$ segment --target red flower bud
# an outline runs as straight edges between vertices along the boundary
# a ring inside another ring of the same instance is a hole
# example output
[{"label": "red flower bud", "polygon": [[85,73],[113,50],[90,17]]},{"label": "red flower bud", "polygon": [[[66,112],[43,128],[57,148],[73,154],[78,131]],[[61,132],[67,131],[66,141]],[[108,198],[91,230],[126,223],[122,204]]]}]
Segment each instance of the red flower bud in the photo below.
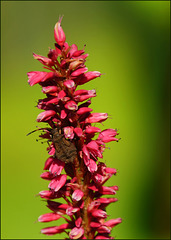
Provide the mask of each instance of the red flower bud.
[{"label": "red flower bud", "polygon": [[41,222],[48,222],[58,220],[60,217],[61,219],[61,216],[55,213],[46,213],[48,214],[44,214],[40,216],[39,215],[38,221]]},{"label": "red flower bud", "polygon": [[85,113],[93,111],[93,109],[86,107],[81,107],[83,108],[79,108],[77,112],[77,114],[81,115]]},{"label": "red flower bud", "polygon": [[100,209],[96,209],[98,210],[93,210],[92,212],[92,216],[95,217],[96,217],[99,218],[97,217],[102,218],[106,218],[107,216],[106,212]]},{"label": "red flower bud", "polygon": [[56,112],[52,110],[49,110],[45,111],[41,113],[37,116],[37,121],[39,122],[46,121],[50,119],[55,115],[56,115]]},{"label": "red flower bud", "polygon": [[101,132],[101,129],[97,127],[89,126],[87,128],[86,126],[85,132],[88,133],[92,133]]},{"label": "red flower bud", "polygon": [[88,72],[84,74],[84,77],[80,80],[78,84],[81,85],[86,83],[89,82],[89,81],[101,76],[101,73],[97,71],[91,71],[93,72]]},{"label": "red flower bud", "polygon": [[93,113],[89,115],[90,116],[86,118],[85,123],[92,123],[105,121],[108,117],[108,114],[106,113]]},{"label": "red flower bud", "polygon": [[55,159],[55,162],[54,160],[50,166],[49,171],[50,172],[55,175],[60,175],[65,165],[65,163],[57,159]]},{"label": "red flower bud", "polygon": [[65,34],[61,26],[61,24],[62,18],[60,18],[58,22],[55,24],[54,31],[54,37],[58,45],[59,44],[61,46],[63,46],[65,42],[66,39]]},{"label": "red flower bud", "polygon": [[42,90],[43,93],[47,94],[52,93],[56,93],[58,91],[58,87],[56,86],[46,86],[48,87],[43,87]]},{"label": "red flower bud", "polygon": [[34,52],[33,54],[34,58],[36,59],[44,65],[51,66],[54,64],[52,60],[49,58],[35,54]]},{"label": "red flower bud", "polygon": [[27,74],[29,79],[28,82],[30,85],[31,86],[32,86],[38,83],[47,81],[48,80],[54,78],[52,77],[56,77],[55,76],[54,72],[49,72],[48,74],[48,72],[32,71],[33,72],[28,72]]},{"label": "red flower bud", "polygon": [[84,194],[81,190],[77,189],[73,192],[72,197],[72,199],[76,201],[80,201],[84,195]]},{"label": "red flower bud", "polygon": [[68,228],[69,228],[70,225],[67,223],[68,224],[63,224],[59,226],[49,227],[45,228],[41,230],[41,233],[48,235],[52,235],[66,231],[64,230]]},{"label": "red flower bud", "polygon": [[80,239],[84,232],[84,230],[81,226],[81,228],[74,227],[76,228],[73,228],[69,234],[69,237],[72,239]]},{"label": "red flower bud", "polygon": [[48,170],[54,159],[53,157],[49,157],[46,161],[45,163],[44,170]]},{"label": "red flower bud", "polygon": [[48,186],[49,188],[54,190],[56,192],[65,184],[67,177],[67,175],[63,174],[65,175],[60,175],[56,177],[52,180]]},{"label": "red flower bud", "polygon": [[76,70],[71,73],[71,76],[74,77],[78,76],[84,73],[89,69],[85,67],[84,68],[80,68]]},{"label": "red flower bud", "polygon": [[83,133],[82,129],[80,128],[74,128],[74,132],[76,133],[78,137],[81,137]]},{"label": "red flower bud", "polygon": [[75,102],[71,100],[72,101],[68,101],[65,105],[65,108],[71,110],[77,110],[78,108],[77,104],[75,103],[77,102]]},{"label": "red flower bud", "polygon": [[72,80],[66,80],[64,83],[64,85],[68,88],[74,88],[75,86],[75,82]]}]

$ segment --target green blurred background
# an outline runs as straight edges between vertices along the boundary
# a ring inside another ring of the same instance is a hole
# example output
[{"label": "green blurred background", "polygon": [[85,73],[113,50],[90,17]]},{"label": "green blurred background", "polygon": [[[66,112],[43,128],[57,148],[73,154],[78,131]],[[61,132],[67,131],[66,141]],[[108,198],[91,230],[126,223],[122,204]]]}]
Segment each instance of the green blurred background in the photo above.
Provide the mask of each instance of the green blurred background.
[{"label": "green blurred background", "polygon": [[86,51],[89,55],[87,65],[90,71],[96,70],[105,74],[84,86],[88,89],[96,89],[97,97],[91,100],[94,112],[106,112],[111,116],[103,125],[96,124],[103,128],[118,128],[122,139],[119,143],[110,143],[104,154],[104,160],[108,166],[118,168],[118,174],[108,181],[108,185],[118,185],[120,189],[117,195],[120,201],[108,207],[107,211],[113,218],[122,217],[124,222],[113,229],[112,236],[118,239],[143,239],[164,238],[169,239],[169,152],[169,35],[170,1],[164,1],[44,1],[1,1],[1,30],[2,36],[1,41],[2,47],[1,56],[2,60],[1,83],[2,129],[1,178],[1,192],[2,196],[1,205],[1,223],[2,229],[1,238],[6,239],[47,239],[64,238],[65,234],[48,237],[40,234],[40,229],[44,227],[63,223],[59,221],[49,224],[36,222],[39,215],[49,212],[41,198],[35,196],[39,191],[47,189],[48,182],[39,178],[48,155],[46,149],[47,145],[34,141],[38,136],[37,132],[26,138],[27,133],[39,126],[45,126],[36,122],[36,118],[40,111],[35,107],[37,99],[44,97],[39,86],[29,87],[26,72],[43,70],[41,64],[33,59],[32,52],[46,56],[48,52],[48,47],[54,47],[53,28],[60,15],[64,15],[62,26],[64,30],[69,44],[76,43],[81,50],[86,43]]}]

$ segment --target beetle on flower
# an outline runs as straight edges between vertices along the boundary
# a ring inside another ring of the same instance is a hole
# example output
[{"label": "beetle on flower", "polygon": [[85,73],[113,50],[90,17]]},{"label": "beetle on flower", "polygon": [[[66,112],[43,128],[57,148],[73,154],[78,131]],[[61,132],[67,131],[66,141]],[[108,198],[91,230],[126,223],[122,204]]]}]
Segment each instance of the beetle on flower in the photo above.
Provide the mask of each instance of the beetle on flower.
[{"label": "beetle on flower", "polygon": [[[37,117],[37,122],[44,122],[49,124],[50,128],[43,128],[45,132],[39,136],[51,142],[47,149],[49,156],[45,163],[44,170],[46,171],[41,174],[41,178],[49,181],[48,189],[39,193],[40,197],[47,200],[47,206],[51,212],[41,215],[38,219],[39,222],[51,222],[63,218],[66,223],[59,225],[56,221],[53,226],[42,229],[41,233],[48,235],[52,235],[64,232],[68,235],[68,239],[114,239],[111,235],[112,228],[121,222],[121,218],[107,220],[108,216],[105,208],[111,203],[116,202],[117,198],[106,198],[102,195],[115,195],[118,188],[117,186],[104,186],[105,182],[114,175],[116,174],[116,169],[107,167],[105,163],[101,162],[98,158],[103,158],[103,152],[105,148],[105,144],[111,141],[119,141],[117,137],[118,133],[116,129],[107,129],[102,131],[98,126],[91,125],[105,121],[108,117],[108,113],[92,113],[93,109],[89,107],[92,97],[96,97],[96,90],[90,90],[78,89],[76,88],[102,75],[97,71],[89,71],[85,65],[88,54],[85,54],[84,49],[78,50],[77,45],[73,44],[70,47],[66,41],[66,37],[61,25],[62,18],[61,17],[54,27],[55,49],[50,49],[47,58],[33,53],[34,58],[45,66],[42,67],[50,71],[48,72],[33,71],[28,73],[28,82],[31,86],[38,84],[42,87],[42,91],[47,97],[38,101],[37,108],[44,110]],[[59,198],[65,199],[65,204],[60,203]],[[65,173],[61,172],[65,169]]]}]

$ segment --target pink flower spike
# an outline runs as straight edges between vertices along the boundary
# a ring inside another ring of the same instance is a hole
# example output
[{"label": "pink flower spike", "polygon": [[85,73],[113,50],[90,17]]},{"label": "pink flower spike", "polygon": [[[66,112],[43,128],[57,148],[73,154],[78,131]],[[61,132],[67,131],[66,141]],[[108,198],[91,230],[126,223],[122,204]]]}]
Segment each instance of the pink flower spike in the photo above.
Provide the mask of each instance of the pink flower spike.
[{"label": "pink flower spike", "polygon": [[48,186],[51,190],[52,189],[56,192],[65,184],[67,177],[67,175],[63,174],[64,175],[60,175],[56,177],[52,180]]},{"label": "pink flower spike", "polygon": [[65,105],[65,108],[71,110],[77,110],[78,108],[77,104],[75,103],[77,102],[75,102],[71,100],[72,101],[68,101]]},{"label": "pink flower spike", "polygon": [[73,132],[74,128],[72,126],[70,127],[64,127],[64,132],[65,138],[72,139],[74,138],[74,133]]},{"label": "pink flower spike", "polygon": [[88,72],[88,68],[84,67],[85,68],[80,68],[76,70],[71,73],[71,76],[74,77],[78,76],[86,72],[87,70]]},{"label": "pink flower spike", "polygon": [[55,114],[56,116],[56,112],[53,110],[48,110],[46,111],[45,111],[41,113],[37,116],[37,122],[47,121],[51,119]]},{"label": "pink flower spike", "polygon": [[84,195],[84,193],[80,190],[78,189],[74,191],[72,195],[72,199],[75,201],[80,201]]},{"label": "pink flower spike", "polygon": [[78,137],[81,137],[83,133],[82,129],[80,128],[74,128],[74,131]]},{"label": "pink flower spike", "polygon": [[54,31],[54,37],[57,43],[58,44],[62,47],[64,44],[66,39],[65,34],[61,26],[61,24],[62,18],[60,18],[58,22],[55,24]]},{"label": "pink flower spike", "polygon": [[36,59],[44,65],[51,66],[53,65],[53,61],[49,58],[35,54],[34,52],[33,54],[34,58]]},{"label": "pink flower spike", "polygon": [[108,117],[108,114],[106,113],[92,113],[86,118],[85,123],[92,123],[105,121]]},{"label": "pink flower spike", "polygon": [[77,239],[82,238],[80,237],[84,234],[84,230],[81,226],[80,228],[74,227],[69,234],[69,237],[72,239]]},{"label": "pink flower spike", "polygon": [[109,118],[107,113],[94,113],[91,107],[91,98],[96,97],[96,93],[95,89],[90,90],[80,89],[82,85],[103,75],[98,71],[89,71],[86,65],[86,59],[88,54],[84,52],[84,47],[81,51],[76,44],[67,44],[65,34],[61,25],[62,17],[60,17],[58,22],[54,25],[54,33],[55,43],[54,49],[49,48],[47,57],[33,53],[33,57],[43,64],[44,71],[34,71],[28,72],[28,83],[32,86],[38,83],[41,88],[44,96],[38,100],[36,106],[41,112],[37,117],[37,122],[41,122],[45,124],[33,131],[41,130],[38,135],[41,141],[46,141],[48,145],[45,147],[49,156],[43,167],[45,171],[41,172],[40,177],[46,180],[49,189],[38,194],[46,205],[50,213],[41,214],[38,219],[39,222],[46,222],[57,221],[59,218],[67,223],[59,226],[58,222],[53,225],[42,229],[40,232],[46,235],[52,235],[60,233],[66,234],[65,239],[112,239],[111,234],[112,228],[121,222],[121,218],[112,219],[107,221],[108,216],[106,210],[108,205],[117,201],[115,195],[119,186],[106,185],[107,180],[114,177],[117,172],[115,168],[107,167],[107,159],[103,160],[103,153],[106,148],[106,143],[119,140],[117,130],[112,128],[102,130],[95,126]]},{"label": "pink flower spike", "polygon": [[38,219],[39,222],[48,222],[58,220],[60,217],[61,219],[61,216],[55,213],[48,213],[41,215]]},{"label": "pink flower spike", "polygon": [[77,114],[81,115],[85,113],[93,111],[93,109],[86,107],[81,107],[83,108],[79,108],[77,112]]},{"label": "pink flower spike", "polygon": [[54,76],[55,78],[54,72],[49,72],[48,74],[48,72],[32,71],[33,72],[28,72],[27,74],[29,79],[28,80],[28,84],[29,82],[30,86],[32,86],[38,83],[47,81],[48,80],[53,78]]}]

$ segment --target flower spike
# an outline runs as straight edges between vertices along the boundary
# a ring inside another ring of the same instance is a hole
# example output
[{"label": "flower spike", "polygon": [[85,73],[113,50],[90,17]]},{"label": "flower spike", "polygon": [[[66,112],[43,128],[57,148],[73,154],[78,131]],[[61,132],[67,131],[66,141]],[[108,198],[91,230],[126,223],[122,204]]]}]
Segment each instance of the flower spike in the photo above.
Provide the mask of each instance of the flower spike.
[{"label": "flower spike", "polygon": [[[113,141],[120,141],[117,137],[118,133],[116,129],[111,128],[103,130],[99,128],[98,124],[108,119],[108,113],[96,113],[89,107],[92,97],[96,97],[96,90],[77,89],[77,87],[103,75],[98,71],[89,71],[85,64],[88,54],[84,54],[84,48],[79,51],[77,45],[73,44],[70,47],[66,40],[66,36],[61,26],[62,16],[54,26],[55,49],[49,49],[48,56],[46,57],[33,53],[34,58],[43,64],[43,68],[48,69],[50,72],[40,71],[32,71],[27,73],[30,86],[38,84],[42,87],[42,93],[47,97],[38,100],[37,108],[43,110],[37,117],[37,122],[45,122],[50,127],[38,128],[27,135],[40,130],[45,132],[38,136],[42,139],[47,139],[48,145],[47,149],[49,156],[46,161],[43,168],[44,172],[39,176],[48,182],[48,190],[39,191],[39,196],[47,202],[47,206],[50,212],[43,214],[38,218],[38,222],[53,222],[53,226],[41,229],[41,233],[49,236],[60,233],[67,233],[67,239],[114,239],[111,235],[112,228],[122,222],[121,218],[117,218],[108,220],[108,215],[105,208],[112,203],[117,202],[117,198],[113,197],[118,190],[118,186],[104,186],[108,179],[117,174],[117,169],[107,167],[104,161],[100,161],[103,157],[103,153],[106,148],[106,143]],[[65,222],[59,226],[58,219],[63,219]],[[60,199],[64,199],[65,203],[60,203]],[[105,195],[113,195],[110,197],[105,197]]]}]

